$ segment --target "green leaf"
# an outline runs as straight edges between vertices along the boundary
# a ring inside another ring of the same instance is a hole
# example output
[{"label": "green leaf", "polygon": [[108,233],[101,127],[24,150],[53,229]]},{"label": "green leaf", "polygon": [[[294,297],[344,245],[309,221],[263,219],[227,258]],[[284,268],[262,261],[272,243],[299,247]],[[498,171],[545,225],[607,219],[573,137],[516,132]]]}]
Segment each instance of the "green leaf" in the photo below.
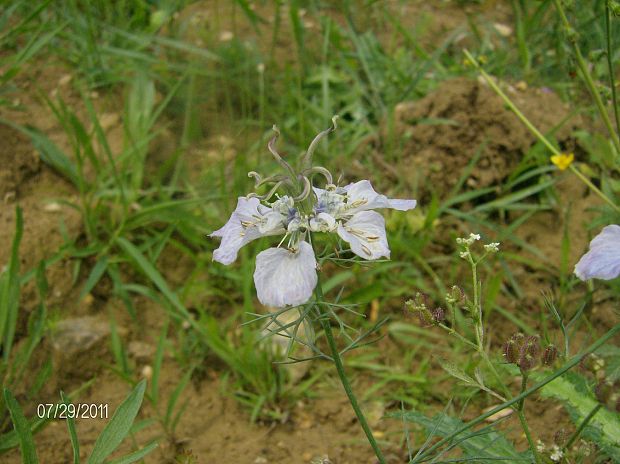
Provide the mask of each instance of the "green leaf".
[{"label": "green leaf", "polygon": [[[496,460],[507,462],[533,462],[529,452],[519,453],[507,439],[489,425],[480,429],[466,432],[469,434],[455,437],[456,444],[463,452],[462,461],[477,461],[484,462]],[[464,425],[462,421],[442,413],[430,418],[416,411],[394,413],[390,416],[395,417],[423,426],[427,432],[442,437],[449,436]]]},{"label": "green leaf", "polygon": [[144,256],[137,247],[127,240],[121,237],[116,240],[119,246],[137,263],[139,267],[176,309],[180,311],[187,319],[191,320],[191,317],[178,297],[168,286],[166,282],[157,269]]},{"label": "green leaf", "polygon": [[140,408],[145,390],[146,386],[146,380],[142,380],[133,390],[121,404],[117,409],[109,422],[96,440],[93,450],[88,460],[88,464],[101,464],[120,444],[129,432],[132,424]]},{"label": "green leaf", "polygon": [[141,459],[155,449],[159,445],[156,443],[152,443],[139,450],[120,458],[110,462],[109,464],[129,464],[137,461]]},{"label": "green leaf", "polygon": [[18,437],[21,451],[23,464],[38,464],[38,459],[29,423],[28,423],[19,404],[11,392],[5,388],[4,393],[5,402],[8,409],[16,432]]},{"label": "green leaf", "polygon": [[0,275],[0,344],[2,348],[4,360],[8,360],[11,350],[17,322],[17,315],[19,304],[19,289],[20,285],[19,274],[19,248],[23,232],[23,220],[21,208],[17,206],[15,214],[16,222],[16,228],[11,250],[11,255],[7,270]]},{"label": "green leaf", "polygon": [[[597,406],[598,402],[587,390],[584,379],[576,373],[570,372],[556,379],[541,389],[542,396],[555,398],[563,402],[567,408],[574,422],[578,424]],[[614,413],[603,407],[591,420],[582,433],[583,437],[597,443],[603,452],[607,454],[615,460],[620,460],[620,415]]]},{"label": "green leaf", "polygon": [[77,168],[71,159],[53,142],[43,133],[33,128],[11,125],[29,136],[33,145],[39,152],[41,159],[47,164],[69,180],[78,188],[81,184],[80,177]]},{"label": "green leaf", "polygon": [[[69,414],[66,419],[72,447],[73,451],[73,464],[80,464],[79,442],[77,436],[75,425],[75,418]],[[69,403],[63,391],[60,392],[61,399],[64,403],[68,405]]]},{"label": "green leaf", "polygon": [[464,382],[469,385],[474,386],[478,386],[478,382],[464,372],[464,371],[454,364],[442,358],[438,358],[440,367],[444,370],[450,375]]},{"label": "green leaf", "polygon": [[103,255],[97,262],[91,271],[88,278],[81,291],[78,299],[81,300],[90,292],[99,281],[103,275],[107,268],[107,257]]}]

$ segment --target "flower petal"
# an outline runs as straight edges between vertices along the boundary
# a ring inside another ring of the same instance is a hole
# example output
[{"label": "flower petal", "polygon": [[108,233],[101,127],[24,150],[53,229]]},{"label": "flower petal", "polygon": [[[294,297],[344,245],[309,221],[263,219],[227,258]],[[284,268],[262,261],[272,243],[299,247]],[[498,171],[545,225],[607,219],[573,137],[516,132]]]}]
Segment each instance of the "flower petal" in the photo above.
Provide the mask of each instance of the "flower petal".
[{"label": "flower petal", "polygon": [[385,227],[385,222],[383,218],[379,213],[372,211],[363,211],[355,214],[344,224],[339,224],[337,233],[341,238],[349,243],[353,252],[364,259],[373,260],[383,257],[390,258],[390,252],[387,241]]},{"label": "flower petal", "polygon": [[223,227],[212,233],[209,237],[222,237],[221,245],[213,252],[213,260],[228,265],[236,260],[239,249],[251,241],[261,237],[280,234],[285,232],[282,222],[284,218],[280,215],[279,221],[277,213],[267,207],[263,206],[257,198],[238,197],[237,206],[227,223]]},{"label": "flower petal", "polygon": [[584,281],[593,278],[608,280],[612,279],[620,275],[620,226],[616,225],[608,225],[590,242],[590,249],[579,261],[576,265],[574,272],[578,278]]},{"label": "flower petal", "polygon": [[313,291],[317,284],[316,260],[311,245],[304,241],[300,241],[298,250],[294,252],[284,248],[270,248],[258,254],[256,258],[256,268],[254,274],[254,280],[259,301],[264,305],[279,308],[287,305],[296,306],[306,303],[312,296]]},{"label": "flower petal", "polygon": [[311,231],[316,232],[330,232],[336,230],[336,220],[331,215],[327,213],[322,212],[310,219],[309,223],[309,227]]},{"label": "flower petal", "polygon": [[415,208],[417,203],[416,200],[412,200],[390,199],[383,195],[376,192],[368,180],[363,180],[344,187],[348,197],[348,213],[353,213],[361,211],[383,208],[390,208],[402,211],[406,211]]}]

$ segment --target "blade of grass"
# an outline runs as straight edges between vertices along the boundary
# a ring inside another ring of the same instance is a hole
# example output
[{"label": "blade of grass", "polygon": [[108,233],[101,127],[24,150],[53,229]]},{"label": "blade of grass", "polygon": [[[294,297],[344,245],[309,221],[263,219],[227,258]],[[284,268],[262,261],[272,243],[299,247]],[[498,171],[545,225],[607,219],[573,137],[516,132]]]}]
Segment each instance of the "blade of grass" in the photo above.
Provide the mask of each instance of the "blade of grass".
[{"label": "blade of grass", "polygon": [[116,410],[110,421],[106,426],[97,439],[92,452],[88,460],[88,464],[101,464],[120,444],[129,432],[132,424],[141,406],[146,386],[146,380],[142,380],[131,392]]},{"label": "blade of grass", "polygon": [[27,421],[19,404],[11,392],[5,388],[4,391],[4,397],[6,405],[8,409],[16,432],[19,440],[23,464],[37,464],[39,463],[29,423]]}]

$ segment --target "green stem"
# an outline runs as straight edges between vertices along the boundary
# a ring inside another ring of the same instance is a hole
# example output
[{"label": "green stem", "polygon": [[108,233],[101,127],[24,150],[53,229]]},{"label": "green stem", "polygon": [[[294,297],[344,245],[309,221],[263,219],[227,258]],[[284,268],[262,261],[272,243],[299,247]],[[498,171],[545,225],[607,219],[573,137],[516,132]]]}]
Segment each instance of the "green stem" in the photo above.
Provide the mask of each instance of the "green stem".
[{"label": "green stem", "polygon": [[583,353],[575,356],[562,367],[549,376],[528,389],[524,391],[517,396],[499,405],[465,424],[454,432],[440,440],[423,452],[415,459],[409,462],[412,464],[421,462],[436,450],[448,443],[460,434],[481,423],[489,417],[501,411],[518,403],[523,399],[540,389],[565,373],[581,362],[585,356],[595,351],[613,337],[620,332],[620,323],[613,327],[600,338],[586,349]]},{"label": "green stem", "polygon": [[445,324],[439,323],[438,326],[447,331],[449,335],[455,336],[457,338],[462,342],[469,346],[477,351],[478,350],[478,346],[460,334],[455,330],[451,327],[446,326]]},{"label": "green stem", "polygon": [[318,281],[315,291],[317,301],[316,306],[321,317],[321,322],[340,380],[351,405],[370,444],[380,464],[386,464],[386,461],[374,437],[371,429],[359,405],[344,369],[344,365],[335,341],[328,316],[324,311],[322,305],[323,297],[320,280]]},{"label": "green stem", "polygon": [[[484,347],[484,340],[483,317],[481,287],[477,277],[477,265],[486,255],[476,261],[473,258],[468,246],[467,250],[472,271],[474,303],[474,308],[477,313],[477,319],[474,325],[475,329],[478,352],[494,375],[502,389],[506,398],[510,399],[512,396],[510,391],[503,381],[489,357]],[[523,410],[524,398],[515,409],[518,415],[523,430],[527,439],[528,444],[536,463],[540,464],[541,460],[538,454],[529,429]],[[523,375],[521,394],[527,386],[527,376]]]},{"label": "green stem", "polygon": [[618,112],[617,96],[615,84],[614,69],[612,61],[611,32],[611,13],[608,0],[605,3],[606,12],[605,17],[606,32],[607,58],[608,70],[612,95],[612,101],[617,132],[620,135],[620,118]]},{"label": "green stem", "polygon": [[602,407],[600,403],[596,405],[580,424],[576,431],[571,437],[563,448],[563,450],[569,449],[580,436],[583,431],[588,424],[594,417]]},{"label": "green stem", "polygon": [[[491,77],[480,67],[478,63],[466,49],[464,53],[477,70],[478,70],[487,83],[496,93],[519,119],[536,137],[543,144],[555,155],[561,155],[561,153],[526,117],[514,104],[510,99],[499,87]],[[572,173],[574,174],[592,190],[596,194],[616,211],[620,213],[620,206],[617,205],[610,199],[588,179],[572,164],[569,167]]]},{"label": "green stem", "polygon": [[[620,140],[614,129],[605,106],[597,89],[591,74],[588,69],[586,62],[582,55],[575,35],[568,37],[574,50],[575,55],[578,67],[582,75],[584,81],[594,100],[598,110],[609,133],[613,143],[616,149],[616,153],[620,153]],[[570,32],[572,29],[564,10],[561,4],[560,0],[554,0],[555,6],[566,29]]]},{"label": "green stem", "polygon": [[[523,397],[519,403],[518,402],[517,412],[530,449],[534,457],[537,464],[542,462],[538,453],[535,445],[532,438],[530,430],[525,417],[524,408],[525,401],[526,397]],[[520,393],[522,394],[527,388],[527,382],[528,378],[527,373],[522,373],[522,381]]]},{"label": "green stem", "polygon": [[[528,444],[537,464],[541,463],[541,461],[532,438],[529,427],[523,409],[524,402],[525,398],[512,408],[517,412],[520,423],[526,437]],[[502,379],[485,351],[480,351],[481,355],[499,383],[506,398],[511,399],[512,395],[507,386],[503,383]],[[521,393],[524,392],[527,385],[527,380],[526,375],[522,377]]]}]

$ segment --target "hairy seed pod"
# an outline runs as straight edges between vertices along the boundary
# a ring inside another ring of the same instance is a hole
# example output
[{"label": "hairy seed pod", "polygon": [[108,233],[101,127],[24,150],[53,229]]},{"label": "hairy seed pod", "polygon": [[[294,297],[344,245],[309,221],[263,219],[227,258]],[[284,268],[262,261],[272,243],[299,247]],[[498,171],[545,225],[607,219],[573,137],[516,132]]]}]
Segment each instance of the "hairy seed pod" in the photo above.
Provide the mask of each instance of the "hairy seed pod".
[{"label": "hairy seed pod", "polygon": [[453,285],[448,292],[446,296],[446,301],[450,304],[458,304],[462,303],[465,299],[465,294],[462,288],[457,285]]},{"label": "hairy seed pod", "polygon": [[595,395],[597,399],[600,403],[604,405],[608,402],[611,397],[613,388],[611,384],[604,380],[596,384],[594,391]]},{"label": "hairy seed pod", "polygon": [[525,338],[525,336],[521,333],[514,333],[508,341],[504,343],[503,349],[503,353],[507,361],[514,364],[518,363],[518,362]]},{"label": "hairy seed pod", "polygon": [[526,351],[529,355],[535,358],[539,355],[540,351],[540,340],[537,335],[533,335],[527,337],[524,342],[523,348],[522,349]]},{"label": "hairy seed pod", "polygon": [[433,325],[434,321],[433,316],[429,310],[424,307],[425,308],[420,308],[417,313],[420,321],[420,323],[423,327],[427,327]]},{"label": "hairy seed pod", "polygon": [[519,350],[516,343],[514,339],[510,339],[504,343],[503,348],[503,352],[504,356],[509,363],[516,363],[518,359],[519,354]]},{"label": "hairy seed pod", "polygon": [[550,366],[554,363],[557,358],[558,354],[558,350],[554,345],[550,344],[545,349],[542,355],[542,361],[545,366]]},{"label": "hairy seed pod", "polygon": [[432,316],[433,322],[437,324],[445,321],[446,317],[444,309],[440,307],[437,307],[431,312]]},{"label": "hairy seed pod", "polygon": [[536,364],[536,358],[532,356],[526,352],[523,352],[519,358],[517,364],[522,371],[525,372],[531,370]]},{"label": "hairy seed pod", "polygon": [[416,309],[421,308],[428,308],[429,304],[429,298],[427,294],[419,292],[417,292],[414,298],[415,306],[416,304]]},{"label": "hairy seed pod", "polygon": [[562,447],[565,445],[569,437],[569,434],[563,427],[555,432],[553,440],[555,445]]}]

